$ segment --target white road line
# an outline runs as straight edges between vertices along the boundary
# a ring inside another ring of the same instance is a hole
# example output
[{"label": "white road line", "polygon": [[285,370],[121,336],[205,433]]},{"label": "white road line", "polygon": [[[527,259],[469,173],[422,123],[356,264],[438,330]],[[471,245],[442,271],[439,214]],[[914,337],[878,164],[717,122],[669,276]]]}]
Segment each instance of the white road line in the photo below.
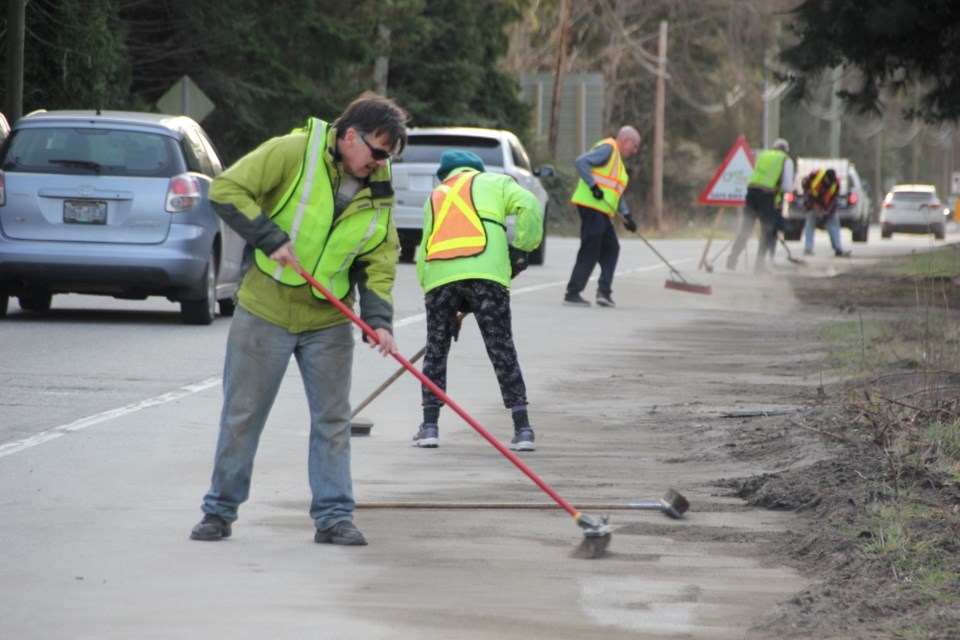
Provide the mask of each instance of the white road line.
[{"label": "white road line", "polygon": [[137,412],[146,408],[162,405],[210,388],[218,385],[222,382],[222,377],[213,377],[200,382],[182,387],[177,390],[122,407],[106,411],[46,430],[24,439],[0,445],[0,458],[16,453],[58,438],[70,432],[78,431],[94,425]]},{"label": "white road line", "polygon": [[[187,385],[177,390],[122,407],[109,410],[40,432],[30,437],[0,445],[0,458],[31,448],[58,438],[70,432],[78,431],[97,424],[135,413],[144,409],[165,404],[221,384],[223,377],[213,377],[194,384]],[[559,286],[565,286],[567,280],[544,283],[511,289],[511,295],[520,295]],[[420,313],[395,322],[395,328],[405,327],[425,320],[425,314]],[[623,275],[663,268],[660,264],[618,271],[615,275]],[[687,262],[682,260],[676,263]]]}]

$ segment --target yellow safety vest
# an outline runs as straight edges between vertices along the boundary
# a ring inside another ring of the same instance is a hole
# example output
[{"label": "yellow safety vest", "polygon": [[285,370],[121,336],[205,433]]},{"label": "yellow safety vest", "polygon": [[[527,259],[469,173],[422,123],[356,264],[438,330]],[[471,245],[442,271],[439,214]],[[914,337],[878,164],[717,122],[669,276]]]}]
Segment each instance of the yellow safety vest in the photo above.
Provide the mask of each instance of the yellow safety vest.
[{"label": "yellow safety vest", "polygon": [[604,194],[604,200],[599,200],[595,198],[589,185],[581,178],[571,199],[572,204],[597,210],[612,218],[616,216],[620,200],[629,182],[629,177],[614,138],[607,138],[596,143],[594,149],[604,144],[610,145],[613,149],[608,162],[604,165],[590,168],[595,184],[600,187]]},{"label": "yellow safety vest", "polygon": [[425,255],[426,261],[449,259],[467,256],[473,256],[483,252],[487,243],[486,231],[474,204],[472,194],[473,179],[478,174],[471,172],[463,172],[451,176],[434,190],[430,199],[434,222],[432,231],[428,237]]},{"label": "yellow safety vest", "polygon": [[[307,148],[296,179],[268,216],[289,235],[301,266],[341,300],[350,293],[349,271],[356,257],[372,251],[386,240],[393,201],[391,189],[376,189],[390,195],[375,198],[370,184],[382,181],[389,183],[391,178],[389,163],[383,168],[376,170],[338,218],[334,221],[334,193],[323,154],[327,151],[327,123],[315,118],[309,118],[306,129],[308,134]],[[254,253],[258,268],[278,282],[290,286],[303,286],[307,281],[298,273],[282,266],[259,249]],[[322,294],[313,289],[314,296],[324,299]]]},{"label": "yellow safety vest", "polygon": [[821,191],[826,174],[826,170],[820,169],[816,174],[810,185],[810,191],[813,196],[819,200],[822,205],[826,206],[833,200],[838,190],[838,181],[833,183],[830,188],[821,195]]}]

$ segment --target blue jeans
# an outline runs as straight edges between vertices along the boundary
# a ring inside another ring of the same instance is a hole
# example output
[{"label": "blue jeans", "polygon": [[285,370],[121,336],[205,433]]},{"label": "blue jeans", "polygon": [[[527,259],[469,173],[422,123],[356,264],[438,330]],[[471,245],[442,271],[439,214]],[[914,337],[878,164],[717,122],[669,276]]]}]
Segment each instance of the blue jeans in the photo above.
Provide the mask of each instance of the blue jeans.
[{"label": "blue jeans", "polygon": [[[835,252],[842,251],[840,237],[840,225],[837,212],[835,212],[826,218],[825,225],[827,231],[829,235],[832,247]],[[816,210],[810,210],[806,212],[804,231],[805,251],[812,252],[814,243],[814,233],[817,225]]]},{"label": "blue jeans", "polygon": [[292,356],[296,358],[306,392],[310,416],[308,474],[312,495],[310,514],[319,529],[326,529],[341,521],[351,520],[354,507],[350,462],[350,408],[349,397],[354,341],[351,324],[293,334],[238,307],[229,330],[223,378],[224,399],[211,486],[203,501],[202,512],[219,516],[230,522],[236,520],[239,505],[248,499],[254,460],[260,437]]}]

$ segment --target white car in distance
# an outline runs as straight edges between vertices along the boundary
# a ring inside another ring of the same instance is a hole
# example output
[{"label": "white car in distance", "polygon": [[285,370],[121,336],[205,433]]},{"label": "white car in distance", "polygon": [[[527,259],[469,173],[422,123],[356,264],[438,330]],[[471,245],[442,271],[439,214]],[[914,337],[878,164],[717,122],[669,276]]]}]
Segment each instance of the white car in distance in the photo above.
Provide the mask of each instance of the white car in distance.
[{"label": "white car in distance", "polygon": [[[527,152],[515,134],[506,130],[466,127],[436,127],[432,128],[413,128],[408,131],[408,143],[402,155],[393,161],[393,181],[397,201],[394,214],[401,245],[401,262],[413,262],[422,234],[424,204],[439,181],[436,174],[442,152],[453,149],[471,151],[482,159],[487,171],[509,174],[522,186],[534,193],[540,202],[543,212],[544,232],[546,230],[548,195],[539,178],[554,175],[554,168],[549,165],[534,168]],[[530,256],[530,263],[536,265],[544,264],[546,240],[545,234],[543,242]],[[508,219],[508,234],[513,232],[513,217]]]}]

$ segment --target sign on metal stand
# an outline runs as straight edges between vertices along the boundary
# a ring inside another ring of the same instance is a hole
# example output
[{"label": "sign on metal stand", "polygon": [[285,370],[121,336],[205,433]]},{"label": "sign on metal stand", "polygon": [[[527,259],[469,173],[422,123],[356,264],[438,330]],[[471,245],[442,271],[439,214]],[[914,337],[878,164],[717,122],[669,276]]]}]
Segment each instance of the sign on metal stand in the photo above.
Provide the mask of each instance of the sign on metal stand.
[{"label": "sign on metal stand", "polygon": [[755,160],[744,136],[740,135],[711,181],[698,199],[698,204],[717,206],[718,210],[705,248],[697,268],[713,269],[707,263],[707,256],[725,207],[743,207],[745,203],[747,187],[754,168]]}]

